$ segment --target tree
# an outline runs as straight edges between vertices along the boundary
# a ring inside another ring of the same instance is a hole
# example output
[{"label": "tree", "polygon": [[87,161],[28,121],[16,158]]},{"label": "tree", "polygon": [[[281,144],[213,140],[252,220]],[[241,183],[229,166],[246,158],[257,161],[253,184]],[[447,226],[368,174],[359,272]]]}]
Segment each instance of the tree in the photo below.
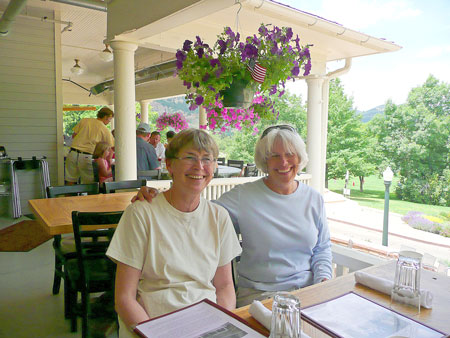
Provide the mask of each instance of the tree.
[{"label": "tree", "polygon": [[399,184],[396,188],[396,194],[402,199],[423,203],[446,205],[450,205],[450,193],[446,179],[450,156],[450,138],[449,134],[450,126],[450,85],[440,82],[431,75],[422,86],[412,89],[405,104],[397,106],[389,101],[385,108],[385,116],[377,119],[378,125],[378,131],[377,135],[379,146],[385,159],[400,176]]},{"label": "tree", "polygon": [[364,176],[370,175],[374,172],[375,168],[373,164],[366,160],[369,156],[367,152],[369,141],[367,137],[363,137],[363,126],[361,120],[361,116],[356,114],[353,104],[353,99],[346,96],[342,85],[339,79],[330,80],[328,120],[326,179],[326,188],[330,178],[344,178],[347,170],[353,175],[360,177],[360,190],[363,189]]}]

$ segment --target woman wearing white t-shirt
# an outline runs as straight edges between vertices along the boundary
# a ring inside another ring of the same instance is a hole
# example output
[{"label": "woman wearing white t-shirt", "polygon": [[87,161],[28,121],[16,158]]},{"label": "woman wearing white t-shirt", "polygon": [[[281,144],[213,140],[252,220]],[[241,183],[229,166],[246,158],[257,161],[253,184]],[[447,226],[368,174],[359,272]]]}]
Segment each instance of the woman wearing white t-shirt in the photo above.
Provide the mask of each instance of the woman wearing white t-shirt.
[{"label": "woman wearing white t-shirt", "polygon": [[231,260],[241,253],[241,249],[230,219],[225,209],[202,198],[201,193],[213,177],[218,151],[215,141],[204,130],[186,129],[176,135],[166,150],[166,159],[167,169],[173,180],[172,188],[155,198],[152,204],[137,201],[126,209],[113,238],[107,253],[117,264],[115,295],[116,310],[119,316],[120,337],[134,337],[133,329],[136,324],[146,320],[181,308],[207,298],[228,309],[235,308],[236,302],[231,270]]}]

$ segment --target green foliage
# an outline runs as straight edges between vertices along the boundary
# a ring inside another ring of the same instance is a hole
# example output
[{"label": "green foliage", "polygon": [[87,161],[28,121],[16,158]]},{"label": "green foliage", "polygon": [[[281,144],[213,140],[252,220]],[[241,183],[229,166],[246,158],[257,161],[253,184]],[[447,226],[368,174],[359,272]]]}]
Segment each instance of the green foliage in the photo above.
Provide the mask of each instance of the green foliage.
[{"label": "green foliage", "polygon": [[410,93],[406,104],[397,106],[391,102],[386,103],[384,116],[377,116],[374,121],[379,150],[383,155],[385,165],[390,164],[394,171],[400,175],[400,183],[396,188],[396,192],[400,198],[421,203],[427,203],[450,206],[450,197],[448,192],[450,151],[450,85],[441,83],[431,75],[422,86],[413,89]]},{"label": "green foliage", "polygon": [[[73,133],[73,129],[78,123],[81,119],[86,118],[96,118],[97,114],[97,111],[103,106],[96,106],[97,110],[75,111],[64,111],[63,114],[63,125],[64,135],[66,135],[71,136]],[[68,105],[66,106],[70,106],[72,105]]]},{"label": "green foliage", "polygon": [[375,172],[375,166],[370,155],[369,146],[372,144],[361,121],[361,116],[357,114],[353,107],[353,99],[347,97],[344,93],[344,89],[339,79],[330,81],[329,100],[328,123],[327,163],[326,178],[327,181],[332,178],[343,178],[348,170],[352,175],[362,177],[370,175]]}]

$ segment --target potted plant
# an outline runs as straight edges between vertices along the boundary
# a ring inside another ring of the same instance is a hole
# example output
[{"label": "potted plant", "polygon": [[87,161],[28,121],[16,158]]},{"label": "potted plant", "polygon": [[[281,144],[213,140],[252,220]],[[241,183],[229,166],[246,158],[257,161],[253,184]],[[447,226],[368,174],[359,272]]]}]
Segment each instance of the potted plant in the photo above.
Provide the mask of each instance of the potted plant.
[{"label": "potted plant", "polygon": [[164,112],[163,114],[159,116],[156,120],[156,127],[158,131],[164,130],[165,128],[170,127],[171,127],[177,132],[184,129],[188,128],[188,124],[183,114],[178,112],[170,114],[171,113]]},{"label": "potted plant", "polygon": [[[261,118],[262,109],[261,102],[266,107],[273,107],[269,95],[283,95],[286,81],[300,74],[300,70],[303,69],[303,75],[308,75],[311,67],[311,62],[308,45],[304,47],[300,45],[298,36],[293,38],[292,28],[286,27],[281,28],[267,24],[261,24],[257,35],[249,36],[244,40],[240,41],[240,34],[233,32],[228,26],[218,37],[212,48],[197,35],[195,42],[186,40],[183,45],[182,49],[177,50],[176,56],[177,74],[187,89],[186,101],[192,110],[201,105],[205,107],[208,113],[208,127],[213,130],[225,131],[229,127],[242,128],[241,120],[250,121],[244,126],[254,128],[256,114]],[[247,90],[247,94],[241,94],[241,103],[237,104],[230,103],[228,90],[238,88]],[[260,98],[255,100],[253,93],[260,92]],[[232,118],[223,117],[224,112]],[[223,124],[217,122],[222,120],[227,122]],[[249,118],[253,114],[254,118]]]}]

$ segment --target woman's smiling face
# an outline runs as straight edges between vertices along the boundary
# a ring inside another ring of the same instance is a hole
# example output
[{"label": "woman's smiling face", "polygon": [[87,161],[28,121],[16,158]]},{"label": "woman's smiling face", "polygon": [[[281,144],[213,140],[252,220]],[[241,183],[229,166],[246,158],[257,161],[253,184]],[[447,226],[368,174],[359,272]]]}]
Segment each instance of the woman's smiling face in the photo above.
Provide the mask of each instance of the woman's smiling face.
[{"label": "woman's smiling face", "polygon": [[189,189],[190,192],[201,193],[203,190],[209,183],[213,177],[216,162],[213,155],[203,150],[199,151],[190,147],[186,147],[181,149],[177,157],[172,159],[167,159],[167,168],[172,176],[174,185],[178,185],[184,189]]},{"label": "woman's smiling face", "polygon": [[267,164],[269,179],[270,179],[279,184],[289,184],[294,181],[295,178],[299,169],[300,158],[298,156],[295,151],[289,149],[285,149],[282,142],[278,140],[276,140],[273,145],[272,152],[267,159]]}]

